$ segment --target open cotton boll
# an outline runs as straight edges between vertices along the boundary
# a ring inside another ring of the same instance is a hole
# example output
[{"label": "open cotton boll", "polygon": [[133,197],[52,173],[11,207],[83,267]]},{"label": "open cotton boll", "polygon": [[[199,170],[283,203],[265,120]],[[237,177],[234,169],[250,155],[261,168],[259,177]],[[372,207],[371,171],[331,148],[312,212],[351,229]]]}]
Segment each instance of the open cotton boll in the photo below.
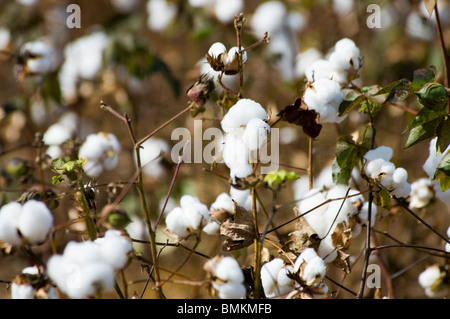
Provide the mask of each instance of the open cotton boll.
[{"label": "open cotton boll", "polygon": [[237,261],[233,257],[225,256],[218,262],[214,268],[214,272],[215,276],[226,282],[242,283],[244,280],[244,276],[240,267]]},{"label": "open cotton boll", "polygon": [[32,285],[24,284],[20,285],[14,282],[11,285],[11,299],[35,299],[35,292],[36,292],[33,286]]},{"label": "open cotton boll", "polygon": [[236,177],[240,178],[244,178],[248,176],[252,173],[252,167],[249,162],[249,150],[245,143],[243,139],[244,128],[239,127],[226,134],[225,137],[222,154],[224,164],[230,169],[230,175],[233,180]]},{"label": "open cotton boll", "polygon": [[285,266],[284,261],[280,258],[275,258],[269,262],[265,263],[261,268],[261,281],[264,291],[266,298],[274,298],[287,293],[291,290],[294,284],[294,280],[288,277],[288,274],[292,273],[292,266]]},{"label": "open cotton boll", "polygon": [[[225,66],[227,64],[233,63],[233,62],[237,57],[238,54],[239,56],[239,50],[236,46],[229,49],[226,55],[226,59],[224,61]],[[242,53],[242,63],[245,63],[247,60],[247,52],[245,51],[243,52]]]},{"label": "open cotton boll", "polygon": [[199,199],[190,195],[183,195],[180,200],[180,205],[184,212],[190,226],[195,230],[199,229],[206,224],[210,217],[208,208],[205,204],[201,203]]},{"label": "open cotton boll", "polygon": [[217,291],[220,299],[239,299],[245,297],[246,293],[246,289],[244,285],[244,276],[239,264],[233,257],[226,256],[224,257],[215,257],[205,264],[204,268],[209,271],[212,278],[214,278],[212,285]]},{"label": "open cotton boll", "polygon": [[318,59],[309,65],[305,67],[305,71],[304,71],[307,81],[312,82],[322,79],[332,80],[338,83],[342,83],[346,82],[347,78],[347,73],[340,70],[332,63],[328,60],[324,59]]},{"label": "open cotton boll", "polygon": [[190,234],[189,225],[187,220],[186,220],[184,212],[182,208],[181,207],[177,207],[168,213],[165,219],[165,223],[168,230],[170,232],[177,235],[180,239],[187,238]]},{"label": "open cotton boll", "polygon": [[250,21],[250,25],[252,29],[256,35],[261,35],[265,32],[272,34],[280,31],[284,28],[284,23],[287,12],[286,6],[280,1],[268,1],[259,5],[254,12],[252,17]]},{"label": "open cotton boll", "polygon": [[267,119],[267,114],[264,108],[258,103],[250,99],[241,99],[233,105],[224,117],[221,122],[221,126],[224,132],[228,133],[241,126],[245,126],[251,119],[258,118],[262,120]]},{"label": "open cotton boll", "polygon": [[338,41],[335,45],[333,51],[327,59],[332,63],[339,69],[346,71],[350,69],[358,70],[360,66],[360,50],[351,39],[345,38]]},{"label": "open cotton boll", "polygon": [[241,207],[242,207],[248,211],[252,211],[252,197],[249,189],[240,190],[231,186],[230,189],[230,197]]},{"label": "open cotton boll", "polygon": [[21,47],[20,54],[25,60],[25,65],[29,74],[44,75],[51,71],[52,67],[52,51],[48,44],[40,40],[35,41],[26,43]]},{"label": "open cotton boll", "polygon": [[216,59],[222,54],[226,52],[227,52],[227,50],[224,44],[220,42],[216,42],[212,44],[208,50],[208,55],[215,59]]},{"label": "open cotton boll", "polygon": [[346,116],[342,117],[338,116],[338,109],[340,104],[343,100],[343,95],[339,84],[334,81],[326,79],[319,79],[311,84],[305,91],[303,97],[304,102],[306,103],[309,109],[315,110],[320,116],[319,121],[322,123],[340,123]]},{"label": "open cotton boll", "polygon": [[431,202],[434,197],[434,193],[432,183],[430,179],[426,178],[421,178],[411,184],[410,202],[409,205],[410,208],[422,208],[427,206]]},{"label": "open cotton boll", "polygon": [[0,212],[0,241],[6,242],[14,246],[22,245],[22,240],[18,233],[19,222],[21,213],[22,205],[18,202],[11,202],[1,207]]},{"label": "open cotton boll", "polygon": [[[326,272],[326,265],[323,259],[318,256],[314,249],[310,248],[306,248],[297,258],[294,264],[294,271],[297,272],[301,271],[300,275],[305,282],[310,285],[321,279],[325,276]],[[306,265],[303,264],[306,263]]]},{"label": "open cotton boll", "polygon": [[213,283],[213,285],[217,291],[218,289],[218,295],[220,299],[240,299],[245,297],[246,295],[246,289],[244,285],[241,283],[229,282],[227,283],[222,284],[219,286]]},{"label": "open cotton boll", "polygon": [[372,161],[376,159],[380,158],[386,161],[390,161],[393,155],[393,152],[392,148],[385,146],[380,146],[375,149],[371,150],[369,150],[364,156],[364,158],[369,161]]},{"label": "open cotton boll", "polygon": [[328,230],[327,225],[323,221],[328,208],[326,204],[319,207],[316,207],[321,203],[323,203],[327,199],[324,193],[317,189],[312,189],[303,194],[302,199],[298,206],[300,215],[308,212],[304,217],[308,223],[319,236],[320,237],[325,236]]},{"label": "open cotton boll", "polygon": [[244,6],[244,1],[242,0],[216,0],[214,9],[216,17],[221,23],[226,24],[234,21],[235,16],[237,15],[243,10]]},{"label": "open cotton boll", "polygon": [[76,299],[84,298],[89,296],[93,296],[97,293],[98,289],[102,289],[108,291],[114,290],[115,279],[114,281],[115,274],[112,266],[104,262],[95,262],[83,266],[80,269],[79,279],[80,279],[79,285],[70,285],[66,288],[68,288],[67,293],[71,298]]},{"label": "open cotton boll", "polygon": [[47,238],[49,233],[53,226],[53,216],[50,211],[44,203],[40,201],[34,200],[28,200],[22,207],[21,213],[18,225],[21,233],[26,239],[30,244],[40,244],[44,242]]},{"label": "open cotton boll", "polygon": [[211,205],[211,210],[223,210],[229,212],[233,212],[234,206],[233,201],[230,195],[226,193],[221,193]]},{"label": "open cotton boll", "polygon": [[175,19],[178,12],[177,4],[170,1],[164,0],[148,0],[146,8],[148,14],[147,25],[149,29],[155,31],[160,32],[167,28]]},{"label": "open cotton boll", "polygon": [[418,280],[419,284],[424,288],[426,293],[429,297],[433,297],[437,292],[438,288],[442,281],[445,276],[445,272],[443,272],[437,264],[433,264],[426,269],[419,275]]},{"label": "open cotton boll", "polygon": [[81,266],[91,263],[100,261],[101,255],[101,250],[99,245],[92,241],[80,242],[70,241],[66,246],[63,253],[64,256],[69,263],[75,264]]},{"label": "open cotton boll", "polygon": [[248,122],[242,137],[245,144],[250,151],[255,151],[261,148],[267,141],[267,135],[270,130],[270,126],[264,121],[258,118],[254,118]]},{"label": "open cotton boll", "polygon": [[102,260],[108,263],[115,269],[121,269],[125,266],[129,259],[128,255],[132,250],[132,246],[130,241],[121,236],[120,231],[116,230],[108,230],[103,238],[99,238],[95,241],[100,247],[100,252]]}]

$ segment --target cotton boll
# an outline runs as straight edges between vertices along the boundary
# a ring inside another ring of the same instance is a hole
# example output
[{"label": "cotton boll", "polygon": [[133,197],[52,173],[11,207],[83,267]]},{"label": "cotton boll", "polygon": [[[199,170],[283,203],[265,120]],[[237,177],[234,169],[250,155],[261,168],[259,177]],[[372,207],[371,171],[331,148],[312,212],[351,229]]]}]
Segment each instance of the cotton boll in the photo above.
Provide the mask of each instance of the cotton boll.
[{"label": "cotton boll", "polygon": [[293,267],[290,265],[288,265],[279,270],[277,277],[277,282],[279,293],[279,295],[283,295],[288,293],[293,287],[295,283],[293,279],[288,276],[293,273]]},{"label": "cotton boll", "polygon": [[206,224],[210,217],[208,208],[196,198],[192,196],[188,195],[184,195],[180,200],[180,205],[184,212],[186,218],[190,227],[195,230],[199,230],[201,228]]},{"label": "cotton boll", "polygon": [[444,277],[445,273],[441,271],[440,267],[436,264],[430,266],[426,269],[419,275],[418,280],[419,284],[424,288],[429,288],[438,286]]},{"label": "cotton boll", "polygon": [[243,137],[244,132],[244,128],[239,127],[225,135],[224,145],[222,153],[223,161],[230,170],[230,176],[234,179],[235,177],[244,178],[252,173],[252,168],[249,162],[249,151],[244,142]]},{"label": "cotton boll", "polygon": [[308,108],[314,110],[320,114],[319,122],[324,123],[340,123],[345,117],[338,117],[338,109],[340,104],[343,100],[343,95],[340,87],[338,83],[334,81],[326,79],[319,79],[306,89],[303,98],[304,102],[307,104]]},{"label": "cotton boll", "polygon": [[393,151],[392,148],[385,146],[380,146],[375,149],[371,150],[369,150],[364,156],[364,158],[369,161],[372,161],[379,158],[383,159],[386,161],[390,161],[393,155]]},{"label": "cotton boll", "polygon": [[225,256],[218,262],[214,268],[214,272],[215,276],[226,282],[241,283],[244,281],[244,276],[240,267],[237,261],[233,257]]},{"label": "cotton boll", "polygon": [[346,71],[350,69],[358,70],[360,66],[359,57],[360,59],[360,53],[359,49],[351,39],[345,38],[340,40],[336,43],[333,51],[328,58],[329,61],[335,65],[338,69]]},{"label": "cotton boll", "polygon": [[234,202],[235,201],[240,207],[242,207],[248,211],[252,211],[252,197],[249,189],[242,190],[235,188],[231,186],[230,189],[230,196]]},{"label": "cotton boll", "polygon": [[[229,49],[226,55],[226,59],[224,60],[224,64],[231,64],[236,58],[239,53],[239,49],[236,46]],[[242,63],[245,63],[247,60],[247,52],[245,51],[243,52],[242,53]]]},{"label": "cotton boll", "polygon": [[332,63],[328,60],[324,59],[318,59],[308,66],[305,67],[305,76],[308,82],[313,82],[322,79],[332,80],[338,83],[345,83],[347,80],[347,73],[340,70]]},{"label": "cotton boll", "polygon": [[401,198],[408,198],[411,192],[411,184],[407,183],[405,183],[399,187],[398,187],[391,193],[395,196]]},{"label": "cotton boll", "polygon": [[264,121],[258,118],[254,118],[248,122],[242,137],[244,142],[248,149],[252,151],[256,151],[262,147],[267,141],[267,135],[270,130],[270,126]]},{"label": "cotton boll", "polygon": [[168,230],[172,233],[178,235],[178,237],[182,239],[187,238],[190,234],[189,225],[187,220],[186,220],[184,212],[182,208],[178,207],[177,207],[171,211],[166,217],[165,222]]},{"label": "cotton boll", "polygon": [[325,262],[319,257],[317,255],[317,257],[308,262],[306,266],[303,270],[302,278],[308,283],[313,282],[317,279],[321,279],[325,276],[326,270]]},{"label": "cotton boll", "polygon": [[267,114],[263,107],[258,103],[250,99],[241,99],[233,105],[221,121],[221,125],[224,132],[228,133],[238,128],[242,125],[246,125],[251,119],[256,118],[263,120],[267,118]]},{"label": "cotton boll", "polygon": [[160,32],[167,28],[175,19],[178,12],[177,7],[175,3],[164,0],[149,0],[146,7],[148,15],[147,25],[149,29],[158,32]]},{"label": "cotton boll", "polygon": [[233,205],[234,207],[233,201],[230,195],[226,193],[222,193],[216,198],[215,203],[211,204],[211,210],[223,210],[228,212],[232,212],[234,208]]},{"label": "cotton boll", "polygon": [[244,8],[244,4],[243,0],[216,0],[215,7],[215,14],[217,18],[221,23],[226,24],[230,23],[230,22],[234,21],[235,16],[239,14],[243,9]]},{"label": "cotton boll", "polygon": [[217,59],[220,55],[227,52],[227,50],[224,44],[220,42],[216,42],[212,44],[208,50],[208,55],[212,57],[213,59]]},{"label": "cotton boll", "polygon": [[43,136],[43,142],[47,145],[60,145],[72,137],[72,131],[66,128],[68,127],[64,125],[57,122],[49,127],[46,131]]},{"label": "cotton boll", "polygon": [[277,291],[277,282],[278,274],[284,266],[284,261],[280,258],[274,258],[273,260],[264,264],[261,268],[261,281],[265,294],[267,298],[271,298],[275,297],[279,295]]},{"label": "cotton boll", "polygon": [[[368,221],[369,205],[369,203],[365,201],[358,215],[358,216],[361,220],[361,223],[364,223]],[[377,206],[373,203],[372,202],[371,209],[371,225],[374,225],[376,216],[377,214]]]},{"label": "cotton boll", "polygon": [[246,289],[244,285],[240,283],[230,282],[229,283],[225,283],[219,286],[218,285],[214,285],[214,286],[218,291],[218,295],[220,299],[240,299],[245,297],[246,295]]},{"label": "cotton boll", "polygon": [[278,1],[268,1],[259,5],[256,9],[250,21],[250,25],[255,34],[261,35],[267,32],[271,34],[278,32],[283,29],[283,23],[287,14],[287,10],[285,6],[282,2]]},{"label": "cotton boll", "polygon": [[18,225],[21,233],[27,240],[31,244],[40,244],[44,242],[47,238],[50,231],[53,226],[53,216],[50,211],[44,203],[40,201],[34,200],[28,200],[22,207],[21,213]]},{"label": "cotton boll", "polygon": [[33,286],[31,285],[24,284],[20,285],[14,282],[11,285],[11,299],[35,299],[35,292],[36,292]]},{"label": "cotton boll", "polygon": [[80,275],[80,284],[78,287],[75,285],[69,287],[68,294],[71,298],[75,298],[77,299],[96,295],[98,289],[102,289],[107,291],[111,291],[114,287],[114,280],[115,274],[112,266],[106,263],[102,262],[95,262],[83,266]]},{"label": "cotton boll", "polygon": [[220,230],[220,223],[214,220],[210,220],[203,228],[202,231],[210,235],[215,235],[219,234]]},{"label": "cotton boll", "polygon": [[120,235],[120,231],[116,230],[108,230],[103,238],[99,238],[95,241],[100,247],[101,259],[111,265],[115,269],[121,269],[125,266],[129,259],[128,255],[132,250],[131,242]]},{"label": "cotton boll", "polygon": [[426,178],[421,178],[411,184],[410,202],[409,207],[412,208],[422,208],[427,206],[431,201],[434,197],[434,193],[432,183],[430,179]]},{"label": "cotton boll", "polygon": [[[317,189],[312,189],[303,195],[299,205],[298,206],[299,214],[305,214],[303,217],[317,234],[321,237],[325,236],[328,230],[323,220],[328,208],[326,204],[319,207],[316,207],[320,204],[326,201],[325,194]],[[306,214],[304,213],[309,212]]]},{"label": "cotton boll", "polygon": [[22,208],[21,204],[17,202],[11,202],[1,207],[0,212],[0,240],[8,243],[14,246],[18,246],[22,244],[22,240],[18,233],[19,222]]},{"label": "cotton boll", "polygon": [[51,71],[52,65],[52,61],[51,57],[52,55],[52,51],[48,44],[43,41],[37,40],[39,41],[28,42],[24,44],[21,48],[20,54],[25,60],[25,64],[27,71],[31,74],[44,75]]}]

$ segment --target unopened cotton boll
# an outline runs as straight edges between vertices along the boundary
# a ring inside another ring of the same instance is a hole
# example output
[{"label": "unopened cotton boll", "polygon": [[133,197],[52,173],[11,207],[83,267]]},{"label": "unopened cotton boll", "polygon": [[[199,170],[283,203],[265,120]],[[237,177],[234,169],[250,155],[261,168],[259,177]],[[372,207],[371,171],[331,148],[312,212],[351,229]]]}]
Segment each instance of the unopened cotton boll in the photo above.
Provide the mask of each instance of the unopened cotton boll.
[{"label": "unopened cotton boll", "polygon": [[343,95],[340,87],[338,83],[334,81],[326,79],[319,79],[311,84],[305,91],[303,98],[309,109],[315,110],[320,116],[319,121],[322,123],[339,123],[346,118],[338,116],[338,109],[340,104],[343,100]]}]

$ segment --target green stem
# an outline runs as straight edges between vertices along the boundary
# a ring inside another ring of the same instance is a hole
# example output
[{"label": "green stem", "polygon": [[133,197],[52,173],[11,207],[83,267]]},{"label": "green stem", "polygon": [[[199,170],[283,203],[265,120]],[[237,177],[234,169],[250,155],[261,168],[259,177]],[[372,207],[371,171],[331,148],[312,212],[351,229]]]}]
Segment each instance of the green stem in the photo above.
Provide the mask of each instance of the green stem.
[{"label": "green stem", "polygon": [[92,219],[91,214],[88,203],[87,202],[85,190],[84,185],[80,179],[79,184],[79,188],[80,194],[79,198],[78,198],[81,204],[85,220],[86,226],[88,232],[89,238],[92,241],[96,239],[97,239],[97,232],[96,230],[94,221]]}]

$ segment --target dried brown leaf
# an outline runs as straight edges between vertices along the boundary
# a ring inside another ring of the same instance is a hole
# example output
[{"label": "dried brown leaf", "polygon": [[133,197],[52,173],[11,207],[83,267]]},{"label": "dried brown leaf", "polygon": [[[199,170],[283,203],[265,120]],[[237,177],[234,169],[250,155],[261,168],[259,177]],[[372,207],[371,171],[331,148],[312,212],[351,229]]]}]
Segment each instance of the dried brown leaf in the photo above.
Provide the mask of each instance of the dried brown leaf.
[{"label": "dried brown leaf", "polygon": [[302,100],[301,98],[297,98],[293,105],[289,105],[284,108],[277,116],[281,117],[284,120],[292,124],[298,125],[302,127],[305,134],[313,138],[317,137],[319,135],[323,125],[319,123],[319,114],[314,110],[309,110],[306,104]]},{"label": "dried brown leaf", "polygon": [[253,242],[256,237],[256,233],[252,214],[243,208],[238,205],[234,201],[234,209],[235,213],[231,216],[223,221],[220,226],[220,234],[224,240],[222,246],[223,250],[228,251],[235,250],[246,247],[250,246]]}]

